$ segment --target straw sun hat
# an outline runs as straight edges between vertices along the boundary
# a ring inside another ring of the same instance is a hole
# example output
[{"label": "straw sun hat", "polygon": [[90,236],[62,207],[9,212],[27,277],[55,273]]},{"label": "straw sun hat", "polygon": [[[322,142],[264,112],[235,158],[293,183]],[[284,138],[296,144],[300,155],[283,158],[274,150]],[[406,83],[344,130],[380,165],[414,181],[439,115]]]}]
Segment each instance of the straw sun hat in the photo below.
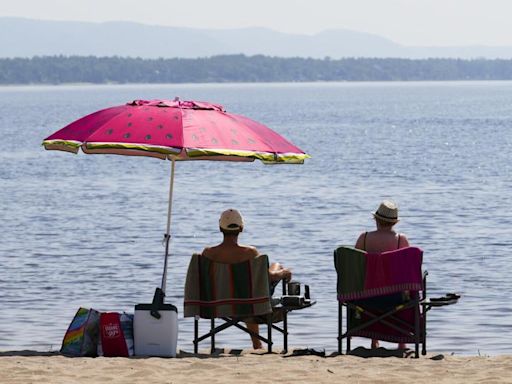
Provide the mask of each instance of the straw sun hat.
[{"label": "straw sun hat", "polygon": [[383,221],[391,223],[396,223],[399,221],[398,216],[398,208],[395,202],[388,200],[384,200],[379,206],[377,210],[373,215],[376,218]]}]

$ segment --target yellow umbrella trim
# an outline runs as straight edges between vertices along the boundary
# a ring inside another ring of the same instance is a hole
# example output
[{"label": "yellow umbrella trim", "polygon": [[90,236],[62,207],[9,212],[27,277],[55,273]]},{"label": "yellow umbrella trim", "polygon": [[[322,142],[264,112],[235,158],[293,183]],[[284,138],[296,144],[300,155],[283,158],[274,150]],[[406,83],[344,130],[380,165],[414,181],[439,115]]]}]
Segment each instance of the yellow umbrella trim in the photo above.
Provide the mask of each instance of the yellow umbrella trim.
[{"label": "yellow umbrella trim", "polygon": [[265,152],[245,151],[241,150],[221,149],[188,149],[187,152],[188,157],[192,158],[196,157],[215,156],[223,155],[226,156],[234,156],[258,159],[266,163],[303,163],[306,158],[310,158],[309,155],[302,153],[292,153],[276,154]]},{"label": "yellow umbrella trim", "polygon": [[[302,164],[304,160],[312,156],[302,153],[288,153],[278,154],[263,152],[250,151],[226,149],[188,149],[185,156],[191,159],[202,157],[232,156],[257,159],[267,164],[289,163],[290,164]],[[137,150],[147,152],[154,152],[169,155],[178,155],[182,150],[178,148],[156,146],[126,143],[85,143],[86,148],[91,150],[100,149],[120,149]],[[68,151],[77,153],[82,144],[82,142],[66,140],[46,140],[42,142],[46,149],[54,149]],[[176,160],[187,160],[183,157]]]}]

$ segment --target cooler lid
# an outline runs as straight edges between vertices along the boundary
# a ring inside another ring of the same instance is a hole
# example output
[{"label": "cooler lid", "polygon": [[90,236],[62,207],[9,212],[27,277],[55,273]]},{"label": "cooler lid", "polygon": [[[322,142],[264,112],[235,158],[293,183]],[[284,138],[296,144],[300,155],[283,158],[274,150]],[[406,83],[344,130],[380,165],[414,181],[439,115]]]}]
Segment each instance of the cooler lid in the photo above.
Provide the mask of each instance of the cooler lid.
[{"label": "cooler lid", "polygon": [[135,305],[135,310],[143,310],[150,311],[154,310],[161,311],[174,311],[178,313],[177,307],[171,304],[165,304],[161,303],[156,305],[151,303],[147,304],[139,304]]}]

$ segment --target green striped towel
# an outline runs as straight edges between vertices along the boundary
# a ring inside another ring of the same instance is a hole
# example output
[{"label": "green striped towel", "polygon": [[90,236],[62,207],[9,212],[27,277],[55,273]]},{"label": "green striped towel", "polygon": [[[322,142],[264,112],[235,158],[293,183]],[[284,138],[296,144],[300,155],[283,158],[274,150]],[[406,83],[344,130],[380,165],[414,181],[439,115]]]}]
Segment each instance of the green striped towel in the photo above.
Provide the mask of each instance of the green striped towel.
[{"label": "green striped towel", "polygon": [[272,312],[270,299],[268,268],[269,263],[267,255],[260,255],[253,259],[243,262],[234,264],[218,263],[198,254],[194,254],[190,262],[186,279],[184,301],[184,317],[200,316],[202,318],[235,317],[243,317],[267,314]]},{"label": "green striped towel", "polygon": [[345,246],[341,246],[334,251],[334,261],[338,279],[337,282],[337,289],[338,295],[342,297],[350,294],[363,292],[365,287],[366,269],[366,252],[352,247]]}]

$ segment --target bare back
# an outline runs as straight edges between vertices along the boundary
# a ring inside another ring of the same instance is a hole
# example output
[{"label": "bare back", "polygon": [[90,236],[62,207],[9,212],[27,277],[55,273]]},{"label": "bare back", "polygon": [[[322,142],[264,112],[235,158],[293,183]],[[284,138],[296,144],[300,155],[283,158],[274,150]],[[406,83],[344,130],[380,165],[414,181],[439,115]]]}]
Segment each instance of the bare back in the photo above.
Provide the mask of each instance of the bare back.
[{"label": "bare back", "polygon": [[243,262],[251,259],[255,257],[259,254],[255,247],[235,244],[227,244],[223,242],[217,246],[205,248],[202,253],[202,255],[216,262],[224,263],[229,264],[233,264]]},{"label": "bare back", "polygon": [[371,253],[378,253],[395,250],[400,248],[404,248],[410,246],[407,237],[403,234],[396,233],[395,231],[389,230],[377,230],[375,231],[362,233],[357,240],[355,247]]}]

